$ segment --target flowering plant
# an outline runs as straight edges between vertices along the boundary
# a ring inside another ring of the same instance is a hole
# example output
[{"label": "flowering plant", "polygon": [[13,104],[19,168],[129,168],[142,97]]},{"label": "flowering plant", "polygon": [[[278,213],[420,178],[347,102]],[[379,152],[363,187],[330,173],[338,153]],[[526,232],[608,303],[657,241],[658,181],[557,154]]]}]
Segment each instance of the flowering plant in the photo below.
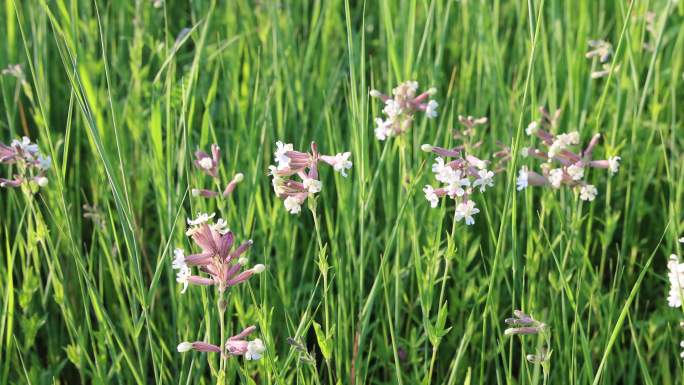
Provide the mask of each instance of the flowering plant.
[{"label": "flowering plant", "polygon": [[593,201],[598,193],[597,187],[585,181],[586,171],[591,168],[602,169],[608,169],[612,175],[618,172],[621,158],[617,155],[604,160],[593,160],[593,151],[600,138],[600,134],[594,135],[583,151],[573,151],[572,148],[580,144],[580,134],[576,131],[556,135],[549,132],[550,128],[555,126],[559,115],[558,110],[553,118],[545,110],[541,108],[542,117],[540,121],[532,121],[526,129],[526,134],[541,139],[542,146],[547,147],[545,151],[530,147],[522,147],[522,156],[536,158],[544,161],[541,166],[541,174],[531,170],[525,165],[519,171],[517,179],[517,187],[519,191],[531,186],[550,186],[556,190],[564,186],[572,188],[579,193],[580,200]]},{"label": "flowering plant", "polygon": [[414,115],[420,111],[424,112],[428,118],[433,118],[437,117],[437,113],[438,103],[434,100],[428,100],[428,98],[436,93],[436,88],[431,88],[417,96],[418,82],[414,81],[405,81],[392,90],[392,96],[388,96],[376,90],[370,90],[370,96],[378,98],[386,104],[383,109],[386,119],[376,118],[376,123],[375,134],[378,140],[384,141],[388,138],[400,135],[407,131],[410,127],[414,119]]},{"label": "flowering plant", "polygon": [[[335,171],[340,173],[343,177],[347,177],[346,171],[352,167],[351,152],[338,153],[334,155],[321,155],[315,142],[311,142],[311,152],[307,153],[293,150],[293,144],[277,141],[274,155],[277,164],[269,166],[269,173],[272,177],[272,184],[276,195],[284,201],[285,208],[292,214],[298,214],[301,210],[301,206],[308,197],[320,192],[322,187],[318,172],[318,164],[322,163],[332,166]],[[298,175],[301,181],[290,179],[293,175]]]}]

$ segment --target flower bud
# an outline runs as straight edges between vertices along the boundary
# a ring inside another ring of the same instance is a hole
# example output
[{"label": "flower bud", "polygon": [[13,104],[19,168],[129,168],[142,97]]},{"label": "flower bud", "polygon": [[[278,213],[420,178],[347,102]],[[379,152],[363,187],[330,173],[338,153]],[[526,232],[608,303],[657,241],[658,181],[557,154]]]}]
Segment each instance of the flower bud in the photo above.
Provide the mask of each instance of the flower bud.
[{"label": "flower bud", "polygon": [[425,152],[432,152],[433,148],[433,146],[429,144],[425,144],[421,145],[421,150]]},{"label": "flower bud", "polygon": [[266,268],[265,265],[261,264],[258,264],[253,266],[252,270],[255,274],[259,274],[263,272],[265,269]]},{"label": "flower bud", "polygon": [[193,346],[192,343],[185,341],[178,344],[177,349],[177,351],[183,353],[191,350]]}]

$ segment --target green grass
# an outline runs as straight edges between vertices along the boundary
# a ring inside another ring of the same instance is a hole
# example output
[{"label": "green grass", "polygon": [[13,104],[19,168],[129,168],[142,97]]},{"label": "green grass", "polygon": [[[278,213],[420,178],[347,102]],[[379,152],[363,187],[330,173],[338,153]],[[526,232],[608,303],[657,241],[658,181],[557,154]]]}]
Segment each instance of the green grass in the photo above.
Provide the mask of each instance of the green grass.
[{"label": "green grass", "polygon": [[[450,0],[168,1],[158,10],[151,1],[5,0],[0,7],[0,67],[21,63],[28,83],[23,87],[14,77],[0,76],[0,143],[28,134],[54,159],[49,185],[33,196],[11,189],[0,189],[0,384],[215,384],[217,356],[175,352],[179,341],[220,338],[215,290],[194,286],[181,296],[171,263],[174,247],[190,248],[184,218],[217,210],[240,240],[254,239],[249,262],[267,264],[266,272],[229,292],[227,318],[229,334],[254,323],[268,348],[265,358],[255,362],[233,357],[227,361],[226,384],[543,384],[542,367],[525,361],[542,340],[504,336],[504,319],[520,308],[549,325],[551,334],[550,384],[684,384],[684,364],[679,357],[683,312],[667,307],[667,257],[683,248],[676,240],[684,234],[684,1],[454,1]],[[594,171],[589,178],[600,190],[595,202],[583,202],[566,189],[515,189],[515,173],[524,160],[517,156],[496,179],[496,187],[476,198],[480,212],[473,227],[453,222],[453,201],[431,210],[420,189],[434,181],[429,169],[434,157],[421,151],[420,144],[457,145],[458,115],[488,116],[490,122],[476,133],[482,157],[506,143],[517,154],[529,141],[523,128],[539,115],[538,106],[562,110],[559,132],[578,130],[585,142],[595,133],[603,134],[595,153],[598,158],[619,154],[624,161],[616,177]],[[354,165],[348,179],[322,167],[323,190],[315,202],[315,218],[305,206],[299,216],[289,215],[273,192],[267,170],[277,139],[304,151],[314,139],[323,153],[352,152]],[[373,118],[381,114],[382,104],[367,95],[371,87],[385,91],[410,78],[438,88],[439,118],[430,121],[419,114],[408,134],[382,143],[375,139]],[[215,142],[223,148],[222,180],[242,171],[246,177],[226,203],[192,197],[188,189],[211,184],[192,166],[192,153]],[[610,40],[615,49],[611,77],[591,80],[599,62],[585,58],[588,39]],[[313,363],[287,343],[288,336],[301,340],[314,358]],[[97,221],[83,215],[85,205],[96,206]],[[656,12],[652,31],[647,31],[646,12]]]}]

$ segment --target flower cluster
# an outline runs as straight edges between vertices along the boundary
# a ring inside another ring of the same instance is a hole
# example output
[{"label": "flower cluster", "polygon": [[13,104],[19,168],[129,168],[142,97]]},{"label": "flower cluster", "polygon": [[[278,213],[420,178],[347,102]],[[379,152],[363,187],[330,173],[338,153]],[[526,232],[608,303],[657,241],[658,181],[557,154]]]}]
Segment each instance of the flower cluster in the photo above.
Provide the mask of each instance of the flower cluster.
[{"label": "flower cluster", "polygon": [[522,336],[531,335],[540,335],[545,345],[539,346],[536,354],[527,354],[526,360],[535,364],[541,364],[544,370],[545,377],[548,375],[549,365],[549,360],[551,355],[550,346],[550,334],[548,326],[544,323],[535,319],[531,316],[519,310],[514,310],[514,317],[505,319],[504,323],[509,326],[504,331],[504,335],[509,336],[518,335]]},{"label": "flower cluster", "polygon": [[531,170],[525,166],[520,169],[517,180],[517,189],[522,190],[530,186],[542,186],[549,185],[556,189],[567,186],[578,192],[581,199],[585,201],[593,201],[598,193],[597,187],[587,183],[584,180],[588,168],[608,169],[612,175],[618,172],[621,158],[617,156],[610,157],[606,160],[592,160],[593,151],[600,138],[599,134],[594,135],[587,146],[583,151],[573,152],[571,148],[580,144],[579,132],[574,131],[569,133],[554,135],[549,132],[548,128],[554,126],[556,117],[552,119],[542,107],[541,111],[543,116],[541,120],[531,122],[526,129],[527,135],[538,137],[546,148],[545,151],[530,147],[522,148],[522,157],[533,157],[545,161],[541,166],[541,174]]},{"label": "flower cluster", "polygon": [[[277,196],[284,200],[284,206],[292,215],[301,212],[301,206],[308,197],[321,191],[322,187],[318,172],[318,166],[320,162],[332,166],[335,171],[346,177],[346,171],[352,167],[351,152],[338,153],[334,155],[321,155],[318,151],[316,143],[311,142],[311,153],[306,153],[293,150],[293,144],[277,141],[274,155],[277,164],[269,166],[270,173],[274,190]],[[289,178],[294,175],[300,176],[301,182]]]},{"label": "flower cluster", "polygon": [[[235,241],[233,233],[226,227],[226,222],[222,218],[213,223],[214,212],[210,215],[202,213],[195,219],[187,219],[189,227],[186,233],[201,250],[201,252],[186,256],[184,250],[179,248],[174,251],[173,268],[178,270],[177,277],[177,282],[183,285],[182,294],[186,291],[189,284],[208,286],[215,285],[221,293],[230,287],[245,281],[255,274],[263,272],[265,268],[263,264],[258,264],[249,269],[240,272],[248,260],[241,255],[253,244],[251,240],[246,241],[233,250],[232,249]],[[192,275],[191,267],[193,266],[209,276]]]},{"label": "flower cluster", "polygon": [[[214,214],[200,213],[196,219],[187,219],[188,229],[186,233],[202,251],[198,253],[185,256],[185,250],[179,248],[175,249],[172,267],[178,271],[176,281],[184,286],[181,293],[185,293],[189,284],[205,286],[214,286],[218,289],[219,301],[219,309],[221,313],[221,335],[223,338],[223,313],[225,309],[224,292],[231,287],[248,280],[252,275],[262,273],[266,267],[262,264],[256,264],[252,268],[241,271],[248,261],[243,255],[252,244],[251,240],[244,242],[234,249],[234,235],[227,227],[226,221],[222,219],[213,222]],[[245,338],[256,330],[255,326],[250,326],[237,335],[230,337],[225,341],[224,348],[203,341],[183,342],[178,345],[177,350],[182,353],[191,350],[203,352],[213,352],[220,353],[224,356],[235,355],[244,355],[247,360],[254,360],[259,359],[265,350],[263,343],[259,338],[248,342]],[[192,270],[193,266],[206,275],[193,275]]]},{"label": "flower cluster", "polygon": [[[684,290],[684,264],[677,255],[673,254],[670,257],[668,264],[668,277],[670,285],[669,293],[667,298],[669,307],[682,307],[682,294]],[[679,242],[684,243],[684,237],[679,239]]]},{"label": "flower cluster", "polygon": [[[212,178],[219,183],[220,154],[221,156],[220,147],[216,144],[212,144],[210,154],[200,150],[196,150],[194,164],[199,170]],[[192,189],[192,196],[199,197],[211,198],[219,196],[227,197],[233,192],[237,185],[239,183],[244,179],[244,175],[241,173],[236,173],[230,182],[226,186],[222,192],[209,189],[197,188]]]},{"label": "flower cluster", "polygon": [[[605,77],[610,73],[610,64],[609,62],[613,55],[613,48],[611,44],[603,40],[590,40],[588,43],[590,50],[585,54],[586,58],[598,58],[601,65],[601,69],[591,73],[591,78],[595,79]],[[615,66],[614,71],[618,70],[619,66]]]},{"label": "flower cluster", "polygon": [[375,134],[378,140],[384,141],[388,138],[400,135],[407,131],[413,122],[415,113],[422,110],[428,118],[435,118],[437,114],[438,103],[434,100],[428,100],[430,96],[436,94],[436,88],[431,88],[417,96],[418,86],[418,82],[414,81],[405,81],[392,90],[392,97],[375,90],[370,90],[370,96],[378,98],[384,102],[385,106],[382,110],[387,119],[376,118],[376,123]]},{"label": "flower cluster", "polygon": [[[424,187],[423,191],[432,208],[436,208],[441,197],[448,196],[457,202],[455,217],[457,221],[464,219],[467,226],[474,224],[473,216],[480,211],[470,198],[474,192],[478,191],[482,193],[488,188],[493,186],[495,172],[488,169],[489,161],[482,160],[472,155],[464,154],[463,146],[452,149],[447,149],[425,144],[420,147],[424,152],[431,152],[439,155],[431,167],[436,179],[445,185],[438,188],[428,185]],[[444,158],[455,158],[447,162]]]},{"label": "flower cluster", "polygon": [[27,184],[32,187],[38,186],[43,187],[47,185],[48,181],[46,174],[51,165],[51,158],[43,156],[39,151],[38,145],[32,142],[28,137],[25,136],[21,139],[14,139],[9,146],[0,142],[0,164],[13,165],[17,167],[16,173],[10,178],[0,178],[0,187],[18,187],[23,184]]},{"label": "flower cluster", "polygon": [[[256,331],[256,326],[249,326],[238,334],[228,338],[224,346],[223,354],[227,356],[230,355],[235,356],[244,355],[246,360],[257,360],[262,357],[266,349],[262,340],[258,338],[249,341],[245,338],[250,334]],[[182,353],[192,350],[209,353],[222,353],[221,348],[216,345],[201,341],[190,342],[184,341],[177,345],[177,351]]]}]

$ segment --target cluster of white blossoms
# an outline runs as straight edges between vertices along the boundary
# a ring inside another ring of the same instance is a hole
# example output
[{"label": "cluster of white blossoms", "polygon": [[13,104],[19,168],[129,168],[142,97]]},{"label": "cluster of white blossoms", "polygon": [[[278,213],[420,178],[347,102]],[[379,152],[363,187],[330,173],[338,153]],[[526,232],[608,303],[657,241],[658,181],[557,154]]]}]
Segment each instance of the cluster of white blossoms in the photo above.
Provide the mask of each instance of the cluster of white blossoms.
[{"label": "cluster of white blossoms", "polygon": [[[470,155],[463,156],[463,148],[447,149],[425,144],[420,147],[424,152],[431,152],[438,155],[432,167],[435,178],[444,185],[437,188],[427,184],[423,190],[426,198],[432,208],[436,208],[441,197],[447,196],[457,202],[455,213],[456,221],[464,220],[467,226],[474,224],[473,216],[481,211],[476,207],[475,202],[470,198],[474,192],[484,192],[494,185],[495,172],[488,169],[489,162]],[[455,158],[446,162],[445,158]]]},{"label": "cluster of white blossoms", "polygon": [[[589,40],[588,43],[590,50],[585,54],[586,58],[592,59],[596,57],[599,61],[601,69],[592,71],[591,76],[592,79],[602,78],[608,76],[610,72],[610,60],[613,55],[613,47],[609,42],[602,40]],[[615,65],[614,70],[615,71],[619,70],[619,66]]]},{"label": "cluster of white blossoms", "polygon": [[[681,262],[679,256],[672,254],[668,262],[668,277],[670,285],[670,289],[667,298],[669,307],[682,307],[682,294],[684,290],[684,263]],[[684,237],[679,239],[679,242],[684,243]]]},{"label": "cluster of white blossoms", "polygon": [[608,169],[612,175],[618,172],[621,158],[617,155],[604,160],[592,160],[593,151],[601,135],[596,134],[583,151],[574,152],[573,148],[580,144],[580,135],[577,131],[555,135],[550,133],[548,129],[554,126],[558,116],[558,111],[553,118],[547,113],[545,109],[541,108],[542,117],[540,121],[532,121],[526,129],[526,134],[532,137],[538,137],[546,148],[544,151],[531,147],[522,148],[521,153],[524,158],[533,157],[544,161],[541,165],[541,174],[531,170],[525,165],[519,171],[517,182],[517,189],[522,190],[530,186],[542,186],[549,185],[556,190],[564,186],[572,188],[578,193],[581,200],[588,201],[593,201],[599,192],[596,187],[585,182],[588,168]]},{"label": "cluster of white blossoms", "polygon": [[418,82],[414,81],[405,81],[392,90],[392,97],[386,95],[377,90],[370,90],[370,96],[381,99],[384,103],[383,114],[387,117],[384,119],[380,118],[376,118],[376,123],[375,134],[378,140],[384,141],[388,138],[400,135],[408,130],[413,122],[415,113],[422,110],[428,118],[433,118],[437,117],[437,113],[438,103],[434,100],[428,100],[430,96],[436,94],[436,88],[431,88],[417,96],[418,86]]},{"label": "cluster of white blossoms", "polygon": [[[682,301],[684,290],[684,264],[676,254],[672,254],[667,264],[668,270],[669,290],[667,298],[668,304],[671,307],[678,308],[682,308]],[[680,343],[680,347],[684,349],[684,339]],[[684,360],[684,350],[680,353],[680,357]],[[679,239],[679,243],[684,243],[684,237]],[[679,324],[684,328],[684,321]]]},{"label": "cluster of white blossoms", "polygon": [[36,192],[39,187],[45,187],[48,183],[47,172],[51,166],[51,160],[50,156],[45,157],[39,151],[38,145],[32,142],[28,137],[25,136],[20,139],[15,139],[8,146],[0,142],[0,164],[12,165],[16,166],[16,173],[10,178],[0,178],[0,187],[15,188],[24,185],[30,186],[32,192]]},{"label": "cluster of white blossoms", "polygon": [[[348,176],[345,171],[352,168],[351,152],[338,153],[334,155],[321,155],[318,151],[316,143],[312,141],[310,153],[295,151],[292,144],[277,141],[274,156],[277,165],[269,165],[269,173],[272,177],[272,184],[274,191],[279,198],[283,199],[284,205],[288,212],[295,214],[301,212],[301,206],[309,196],[318,193],[322,190],[322,183],[319,178],[318,166],[320,162],[331,166],[344,177]],[[300,176],[301,182],[289,178],[294,175]]]}]

